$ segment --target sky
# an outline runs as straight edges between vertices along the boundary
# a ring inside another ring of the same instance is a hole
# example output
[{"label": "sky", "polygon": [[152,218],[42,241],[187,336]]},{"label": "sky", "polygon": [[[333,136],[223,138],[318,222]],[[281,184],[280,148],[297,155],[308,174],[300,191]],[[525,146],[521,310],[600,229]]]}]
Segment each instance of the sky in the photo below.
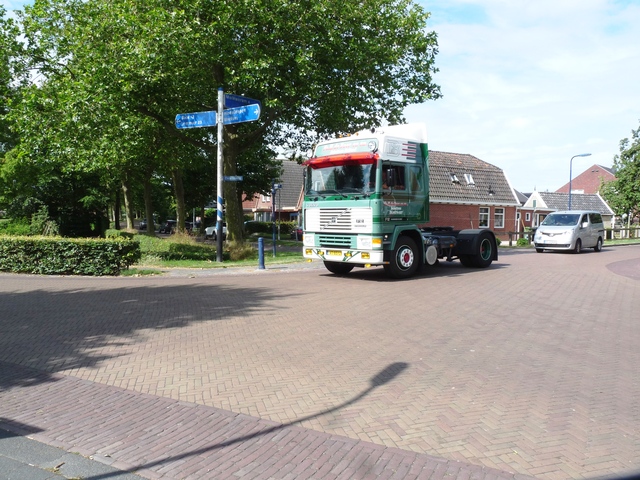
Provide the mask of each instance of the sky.
[{"label": "sky", "polygon": [[[441,87],[443,98],[423,104],[409,106],[405,112],[407,122],[426,122],[431,150],[469,154],[503,169],[514,188],[522,192],[554,191],[569,182],[570,165],[574,177],[595,164],[611,168],[621,140],[631,136],[631,130],[640,126],[640,0],[414,0],[431,13],[427,28],[438,34],[439,51],[435,60],[438,70],[433,80]],[[25,2],[20,0],[0,0],[7,11],[21,8]],[[592,153],[589,157],[570,158],[582,153]]]},{"label": "sky", "polygon": [[[435,61],[439,71],[434,78],[444,96],[440,99],[408,107],[404,113],[408,122],[426,122],[430,150],[469,154],[503,169],[514,188],[522,192],[557,190],[568,182],[572,165],[573,178],[595,164],[611,168],[622,139],[631,137],[631,130],[640,128],[640,0],[419,0],[420,4],[431,14],[427,27],[438,34],[439,51]],[[589,157],[570,158],[581,153],[592,153]]]}]

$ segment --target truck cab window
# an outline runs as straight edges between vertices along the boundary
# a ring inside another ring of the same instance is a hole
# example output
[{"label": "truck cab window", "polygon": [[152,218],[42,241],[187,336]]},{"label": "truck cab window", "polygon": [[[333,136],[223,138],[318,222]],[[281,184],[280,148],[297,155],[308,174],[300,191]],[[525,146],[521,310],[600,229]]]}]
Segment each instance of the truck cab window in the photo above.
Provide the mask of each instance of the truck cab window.
[{"label": "truck cab window", "polygon": [[391,188],[393,190],[405,190],[405,166],[390,165],[386,165],[383,167],[382,178],[382,188],[385,189]]}]

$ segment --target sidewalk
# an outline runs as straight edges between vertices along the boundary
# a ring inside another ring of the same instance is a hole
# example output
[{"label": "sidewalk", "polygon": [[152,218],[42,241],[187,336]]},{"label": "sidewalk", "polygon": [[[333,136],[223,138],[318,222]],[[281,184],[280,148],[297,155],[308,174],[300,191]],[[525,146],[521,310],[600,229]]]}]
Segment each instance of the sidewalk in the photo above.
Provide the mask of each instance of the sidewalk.
[{"label": "sidewalk", "polygon": [[42,480],[49,479],[108,478],[112,480],[138,480],[142,478],[137,475],[121,471],[99,462],[19,435],[0,428],[0,480]]},{"label": "sidewalk", "polygon": [[502,471],[370,443],[299,427],[297,422],[282,424],[224,410],[121,389],[58,374],[49,374],[0,361],[0,384],[17,386],[29,383],[29,388],[6,388],[0,391],[1,418],[0,431],[10,431],[0,438],[0,472],[14,472],[0,478],[25,480],[67,478],[132,480],[140,477],[152,479],[337,479],[372,478],[419,479],[464,478],[505,480],[532,478]]}]

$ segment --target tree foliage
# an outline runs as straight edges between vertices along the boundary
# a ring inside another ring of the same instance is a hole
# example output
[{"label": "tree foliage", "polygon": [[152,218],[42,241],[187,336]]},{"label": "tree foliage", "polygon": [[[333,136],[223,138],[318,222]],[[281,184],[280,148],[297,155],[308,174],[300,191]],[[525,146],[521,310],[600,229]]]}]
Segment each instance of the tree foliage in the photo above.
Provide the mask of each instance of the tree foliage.
[{"label": "tree foliage", "polygon": [[[226,183],[224,192],[230,239],[242,238],[241,188],[248,193],[268,191],[271,179],[278,174],[277,154],[301,155],[323,136],[403,121],[402,112],[407,105],[440,97],[439,87],[432,81],[437,44],[435,33],[427,31],[428,13],[411,0],[236,0],[35,0],[20,19],[24,44],[24,61],[38,76],[38,84],[24,96],[14,118],[23,141],[22,155],[46,161],[56,157],[69,170],[99,171],[105,181],[113,181],[118,171],[150,171],[173,179],[180,218],[180,182],[184,173],[196,169],[193,160],[216,157],[216,139],[211,129],[176,130],[174,123],[175,114],[217,109],[217,87],[263,101],[260,121],[225,127],[224,150],[225,175],[243,174],[245,183]],[[47,112],[48,119],[36,122],[34,112]]]},{"label": "tree foliage", "polygon": [[620,153],[614,157],[613,168],[617,179],[607,183],[602,187],[603,195],[617,215],[630,215],[631,219],[637,218],[640,214],[640,127],[632,132],[631,138],[621,139],[620,146]]}]

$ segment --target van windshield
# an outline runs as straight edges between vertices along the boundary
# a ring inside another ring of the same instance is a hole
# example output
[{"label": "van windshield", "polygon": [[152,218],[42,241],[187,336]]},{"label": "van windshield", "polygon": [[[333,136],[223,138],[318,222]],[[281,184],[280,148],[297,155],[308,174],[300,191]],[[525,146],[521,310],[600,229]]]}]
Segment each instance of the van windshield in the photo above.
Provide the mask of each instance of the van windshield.
[{"label": "van windshield", "polygon": [[545,218],[541,224],[541,226],[575,226],[578,222],[580,218],[580,214],[550,214]]}]

